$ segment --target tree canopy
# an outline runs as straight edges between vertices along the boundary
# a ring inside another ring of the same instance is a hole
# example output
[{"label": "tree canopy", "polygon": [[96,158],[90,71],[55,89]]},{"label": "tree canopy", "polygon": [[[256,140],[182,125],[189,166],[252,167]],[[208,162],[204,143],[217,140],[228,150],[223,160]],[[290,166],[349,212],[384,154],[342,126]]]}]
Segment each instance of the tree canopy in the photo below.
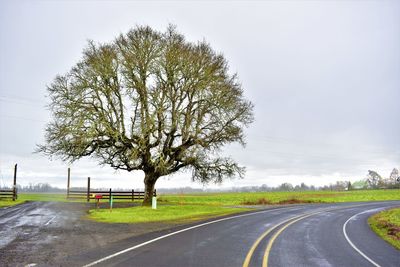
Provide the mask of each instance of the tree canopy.
[{"label": "tree canopy", "polygon": [[383,182],[383,178],[375,171],[371,170],[368,170],[367,180],[366,180],[368,184],[371,188],[376,189],[380,187],[378,186],[381,186]]},{"label": "tree canopy", "polygon": [[394,168],[390,174],[390,178],[389,176],[390,182],[394,183],[398,182],[399,174],[399,172],[397,168]]},{"label": "tree canopy", "polygon": [[57,76],[48,88],[53,119],[47,126],[44,145],[39,145],[37,151],[72,162],[86,156],[94,157],[100,164],[127,171],[142,170],[145,174],[146,203],[148,202],[158,178],[185,169],[192,169],[192,179],[204,183],[211,182],[221,182],[224,178],[243,174],[244,168],[239,166],[231,158],[219,156],[220,149],[228,143],[237,142],[244,144],[244,128],[253,121],[252,103],[244,98],[242,87],[236,75],[230,73],[227,61],[222,54],[216,52],[204,41],[195,43],[189,42],[170,25],[165,32],[160,32],[145,26],[138,26],[109,43],[97,44],[91,40],[83,53],[83,57],[67,74]]}]

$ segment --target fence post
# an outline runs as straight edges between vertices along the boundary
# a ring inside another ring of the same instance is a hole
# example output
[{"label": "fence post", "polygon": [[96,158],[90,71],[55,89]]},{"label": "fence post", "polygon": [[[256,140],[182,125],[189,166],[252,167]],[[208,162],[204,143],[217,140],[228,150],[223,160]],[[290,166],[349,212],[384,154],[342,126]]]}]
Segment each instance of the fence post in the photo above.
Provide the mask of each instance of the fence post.
[{"label": "fence post", "polygon": [[15,201],[17,197],[16,181],[17,177],[17,164],[15,164],[14,171],[13,189],[13,201]]},{"label": "fence post", "polygon": [[132,189],[132,203],[134,200],[134,189]]},{"label": "fence post", "polygon": [[70,188],[70,168],[68,168],[67,183],[67,199],[69,198]]},{"label": "fence post", "polygon": [[87,202],[91,201],[90,200],[90,177],[88,177],[87,184]]},{"label": "fence post", "polygon": [[110,187],[109,192],[109,202],[111,202],[112,193],[112,189]]}]

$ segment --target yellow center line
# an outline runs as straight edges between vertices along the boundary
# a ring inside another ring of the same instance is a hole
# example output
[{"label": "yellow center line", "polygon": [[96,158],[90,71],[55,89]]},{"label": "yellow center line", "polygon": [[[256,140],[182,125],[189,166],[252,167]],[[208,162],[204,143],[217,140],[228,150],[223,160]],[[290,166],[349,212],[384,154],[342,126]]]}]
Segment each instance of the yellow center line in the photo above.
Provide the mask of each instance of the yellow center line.
[{"label": "yellow center line", "polygon": [[296,222],[311,216],[328,211],[342,209],[354,208],[355,207],[363,206],[366,204],[361,204],[359,205],[353,205],[345,207],[329,208],[322,210],[306,214],[302,214],[297,216],[292,217],[281,222],[274,226],[275,227],[270,228],[259,237],[252,246],[249,251],[246,257],[242,266],[244,267],[248,267],[251,259],[257,247],[262,240],[272,231],[283,224],[288,223],[282,227],[270,240],[265,251],[263,260],[262,267],[268,267],[268,258],[274,241],[287,227]]},{"label": "yellow center line", "polygon": [[283,222],[269,229],[260,236],[255,242],[250,249],[247,255],[246,256],[245,260],[243,264],[243,267],[248,267],[252,256],[254,252],[258,245],[265,236],[266,236],[273,230],[280,225],[286,222],[286,221]]},{"label": "yellow center line", "polygon": [[309,214],[296,219],[288,223],[280,229],[275,234],[270,240],[267,246],[265,251],[263,260],[262,265],[262,267],[267,267],[268,265],[268,260],[269,256],[273,243],[278,236],[288,227],[296,222],[311,216],[316,214],[324,212],[325,211],[321,211],[321,212]]},{"label": "yellow center line", "polygon": [[271,228],[270,228],[261,235],[255,242],[250,249],[247,255],[243,264],[243,267],[248,267],[252,256],[255,250],[261,241],[272,231],[281,225],[288,222],[289,221],[300,217],[304,215],[297,215],[299,216],[295,216],[283,221]]},{"label": "yellow center line", "polygon": [[330,208],[316,212],[315,212],[308,214],[303,215],[300,217],[291,219],[295,219],[285,225],[274,234],[268,243],[264,254],[262,265],[262,267],[268,267],[268,261],[270,252],[273,244],[276,239],[286,228],[295,223],[301,220],[311,216],[325,212],[334,210],[351,208],[361,206],[363,205],[351,205],[353,206],[334,208]]}]

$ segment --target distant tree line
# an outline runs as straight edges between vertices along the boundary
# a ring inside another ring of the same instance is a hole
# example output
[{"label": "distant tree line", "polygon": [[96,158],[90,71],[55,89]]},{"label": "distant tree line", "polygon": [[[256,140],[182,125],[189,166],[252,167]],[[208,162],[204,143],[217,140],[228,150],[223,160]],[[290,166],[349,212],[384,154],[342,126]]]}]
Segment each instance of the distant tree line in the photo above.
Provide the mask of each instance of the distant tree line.
[{"label": "distant tree line", "polygon": [[17,185],[17,188],[18,192],[28,192],[47,193],[53,193],[66,192],[66,190],[64,189],[59,189],[61,188],[51,186],[49,183],[39,183],[35,184],[33,183],[28,184],[30,185],[25,186]]},{"label": "distant tree line", "polygon": [[274,187],[264,184],[260,186],[254,186],[234,187],[230,189],[203,189],[187,187],[181,188],[158,189],[158,192],[163,193],[191,193],[214,192],[263,192],[286,191],[342,191],[368,189],[400,189],[400,178],[398,169],[394,168],[388,178],[384,178],[375,171],[369,170],[365,179],[353,182],[347,180],[337,181],[331,184],[322,186],[306,185],[304,182],[299,185],[294,185],[286,182]]},{"label": "distant tree line", "polygon": [[[182,187],[176,188],[161,188],[157,189],[158,193],[168,194],[185,193],[229,192],[263,192],[286,191],[341,191],[367,189],[400,189],[400,178],[398,169],[394,167],[388,178],[384,178],[375,171],[369,169],[366,178],[358,181],[352,182],[345,180],[322,186],[306,185],[304,182],[298,185],[294,185],[286,182],[274,187],[264,184],[260,186],[253,186],[235,187],[228,189],[219,189]],[[31,183],[25,186],[17,185],[18,192],[58,193],[65,192],[67,190],[52,186],[48,183]],[[85,187],[74,187],[70,190],[79,190],[84,191],[88,189]],[[111,188],[114,190],[130,190],[132,189],[120,188]],[[96,190],[109,190],[109,188],[92,188]],[[134,191],[143,191],[143,188],[135,188]],[[5,189],[11,189],[11,187],[2,187]]]},{"label": "distant tree line", "polygon": [[400,181],[399,172],[397,168],[394,168],[390,174],[388,178],[384,178],[375,171],[371,170],[368,170],[368,174],[366,180],[368,187],[369,188],[373,189],[386,188],[390,189],[391,188],[400,188]]}]

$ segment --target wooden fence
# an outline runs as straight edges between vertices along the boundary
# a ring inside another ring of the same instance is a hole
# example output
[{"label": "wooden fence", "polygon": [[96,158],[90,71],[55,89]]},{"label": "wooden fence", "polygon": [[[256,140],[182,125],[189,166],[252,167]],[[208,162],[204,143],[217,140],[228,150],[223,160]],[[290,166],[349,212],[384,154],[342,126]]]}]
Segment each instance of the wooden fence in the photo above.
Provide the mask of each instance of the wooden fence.
[{"label": "wooden fence", "polygon": [[15,188],[13,189],[0,189],[0,198],[12,198],[12,199],[14,202],[17,198],[17,189]]},{"label": "wooden fence", "polygon": [[[91,189],[91,179],[89,176],[87,179],[87,185],[86,190],[71,190],[70,185],[71,187],[71,181],[70,183],[71,175],[70,168],[68,168],[67,179],[67,199],[85,199],[89,202],[92,199],[97,199],[95,195],[100,196],[101,199],[106,199],[110,200],[112,195],[112,199],[122,199],[134,201],[144,199],[145,192],[139,191],[134,191],[133,189],[130,191],[112,191],[112,189],[106,190],[95,190]],[[152,196],[156,196],[156,191],[155,189]]]},{"label": "wooden fence", "polygon": [[[132,191],[114,191],[113,192],[111,188],[110,189],[105,191],[97,190],[89,190],[85,191],[77,190],[68,190],[67,194],[67,198],[70,199],[85,199],[85,197],[88,202],[92,199],[96,199],[96,195],[101,195],[101,199],[110,199],[111,195],[113,199],[121,199],[130,200],[132,201],[144,199],[145,193],[146,192],[130,190]],[[153,195],[156,196],[156,191],[155,189]]]},{"label": "wooden fence", "polygon": [[13,189],[0,189],[0,199],[5,198],[12,198],[12,199],[14,202],[17,198],[17,190],[16,186],[17,172],[17,164],[15,164],[14,169],[14,176],[13,185]]}]

